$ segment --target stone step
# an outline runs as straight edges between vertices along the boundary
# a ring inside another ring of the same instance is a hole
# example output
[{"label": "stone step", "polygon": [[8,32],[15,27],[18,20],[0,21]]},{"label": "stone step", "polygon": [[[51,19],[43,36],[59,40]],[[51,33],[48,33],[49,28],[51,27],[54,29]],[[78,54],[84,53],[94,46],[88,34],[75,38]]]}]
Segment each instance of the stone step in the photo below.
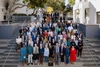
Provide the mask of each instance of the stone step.
[{"label": "stone step", "polygon": [[100,48],[100,46],[90,46],[93,48]]},{"label": "stone step", "polygon": [[[88,52],[89,50],[83,50],[81,51],[84,52]],[[90,50],[90,51],[90,52],[94,52],[94,50]],[[83,47],[83,49],[84,49],[84,48]]]},{"label": "stone step", "polygon": [[[20,62],[19,61],[19,59],[14,59],[16,60],[11,59],[7,59],[6,63],[13,63],[11,64],[16,63]],[[4,63],[5,61],[5,59],[1,59],[0,62],[0,63]]]},{"label": "stone step", "polygon": [[[19,56],[9,56],[8,59],[19,59],[21,57]],[[6,59],[7,56],[3,56],[2,59]]]},{"label": "stone step", "polygon": [[[82,55],[81,58],[93,58],[89,55]],[[95,58],[98,58],[98,56],[96,55],[92,56]]]},{"label": "stone step", "polygon": [[9,42],[4,41],[0,41],[0,44],[8,44]]},{"label": "stone step", "polygon": [[[14,64],[10,63],[7,63],[3,66],[6,67],[17,67],[18,63],[12,63]],[[0,67],[2,67],[3,63],[0,63]]]},{"label": "stone step", "polygon": [[[10,52],[10,53],[9,56],[18,56],[20,55],[16,52]],[[4,55],[4,56],[8,56],[8,54],[9,52],[5,52]]]},{"label": "stone step", "polygon": [[[83,62],[81,63],[86,62],[88,63],[91,62],[89,63],[93,62],[95,61],[94,60],[82,60],[80,58],[80,62]],[[97,62],[99,62],[100,60],[95,60],[96,63]]]},{"label": "stone step", "polygon": [[[91,57],[91,55],[87,54],[89,55],[85,54],[82,54],[82,57],[84,57],[88,56],[86,57],[90,56]],[[95,54],[93,55],[92,56],[99,56]]]},{"label": "stone step", "polygon": [[[8,51],[9,49],[10,51],[11,47],[7,47]],[[12,51],[13,50],[15,50],[15,47],[12,47]]]},{"label": "stone step", "polygon": [[2,54],[8,49],[0,49],[0,53]]},{"label": "stone step", "polygon": [[[84,54],[82,51],[82,55],[90,55],[90,53],[88,52],[84,52]],[[95,53],[93,52],[91,52],[92,55],[95,55]]]},{"label": "stone step", "polygon": [[[96,67],[96,66],[95,62],[94,64],[92,63],[93,64],[88,63],[90,64],[86,63],[88,64],[81,64],[84,66],[89,66],[87,67],[91,66],[95,66]],[[100,67],[100,64],[96,64],[98,65],[98,67]]]},{"label": "stone step", "polygon": [[[83,55],[85,53],[89,53],[89,51],[89,50],[85,51],[82,51]],[[95,53],[92,49],[90,52],[93,53]]]},{"label": "stone step", "polygon": [[[81,59],[92,58],[91,56],[82,56]],[[93,56],[93,58],[99,58],[97,56]]]},{"label": "stone step", "polygon": [[92,59],[96,60],[99,60],[98,57],[94,57],[92,58],[91,56],[89,57],[80,58],[80,60],[94,60]]},{"label": "stone step", "polygon": [[92,47],[95,46],[100,46],[100,43],[90,43],[90,44]]},{"label": "stone step", "polygon": [[[10,50],[6,51],[3,53],[8,53]],[[16,50],[11,50],[11,52],[16,52]]]},{"label": "stone step", "polygon": [[[10,52],[10,54],[19,54],[16,52]],[[10,51],[6,52],[3,54],[8,54],[9,52]]]},{"label": "stone step", "polygon": [[[10,54],[9,56],[19,56],[19,54]],[[9,55],[7,54],[3,54],[3,56],[7,56]]]},{"label": "stone step", "polygon": [[82,66],[85,67],[97,67],[95,66]]},{"label": "stone step", "polygon": [[91,47],[83,47],[83,49],[91,49]]},{"label": "stone step", "polygon": [[[92,62],[84,62],[81,64],[95,64],[95,61],[90,61]],[[96,63],[96,64],[100,64],[100,61],[99,61],[97,62]]]},{"label": "stone step", "polygon": [[100,60],[98,59],[91,59],[93,58],[89,59],[91,58],[88,58],[84,59],[80,59],[81,62],[88,62],[86,63],[90,62],[94,62],[94,60],[97,62],[99,62]]}]

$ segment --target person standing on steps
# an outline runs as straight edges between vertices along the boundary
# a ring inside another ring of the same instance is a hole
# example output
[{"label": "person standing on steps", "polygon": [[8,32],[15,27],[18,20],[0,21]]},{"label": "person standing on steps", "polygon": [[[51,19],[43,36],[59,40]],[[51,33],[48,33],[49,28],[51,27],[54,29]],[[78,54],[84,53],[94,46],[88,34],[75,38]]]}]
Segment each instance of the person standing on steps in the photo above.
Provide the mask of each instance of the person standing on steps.
[{"label": "person standing on steps", "polygon": [[75,45],[76,44],[72,43],[70,51],[70,60],[73,65],[76,60],[76,53],[77,55]]},{"label": "person standing on steps", "polygon": [[65,49],[64,44],[61,44],[60,49],[60,51],[61,63],[64,63],[64,61]]},{"label": "person standing on steps", "polygon": [[83,47],[83,43],[81,39],[79,37],[78,48],[78,56],[82,57],[81,56]]},{"label": "person standing on steps", "polygon": [[34,65],[37,65],[38,64],[39,54],[39,48],[37,44],[34,44],[36,45],[32,48],[34,48],[33,52],[34,58],[33,56],[34,61]]},{"label": "person standing on steps", "polygon": [[69,48],[70,50],[70,46],[67,45],[65,51],[66,63],[65,61],[66,66],[69,62],[69,58],[70,52]]},{"label": "person standing on steps", "polygon": [[54,48],[55,60],[55,65],[59,65],[58,61],[59,63],[59,54],[60,50],[59,52],[59,46],[57,42],[56,43],[56,44]]},{"label": "person standing on steps", "polygon": [[48,45],[45,45],[44,52],[44,58],[45,62],[48,62],[49,52],[49,50]]},{"label": "person standing on steps", "polygon": [[27,65],[31,64],[32,66],[33,64],[32,58],[33,56],[33,46],[32,48],[31,44],[28,44],[27,50],[28,58],[28,64]]},{"label": "person standing on steps", "polygon": [[20,60],[22,63],[22,65],[23,67],[26,61],[26,54],[27,54],[25,45],[24,44],[20,51]]},{"label": "person standing on steps", "polygon": [[42,45],[43,44],[40,44],[39,51],[39,56],[40,64],[44,65],[43,64],[43,59],[44,49]]}]

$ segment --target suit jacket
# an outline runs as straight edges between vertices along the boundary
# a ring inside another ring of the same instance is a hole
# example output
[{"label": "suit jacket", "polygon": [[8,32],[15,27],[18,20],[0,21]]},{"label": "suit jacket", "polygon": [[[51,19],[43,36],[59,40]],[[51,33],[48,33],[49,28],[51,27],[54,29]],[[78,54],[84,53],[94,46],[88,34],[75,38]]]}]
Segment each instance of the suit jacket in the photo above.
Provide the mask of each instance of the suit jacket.
[{"label": "suit jacket", "polygon": [[60,45],[60,56],[62,52],[62,55],[65,55],[65,48],[64,46],[62,51],[61,52],[62,47]]}]

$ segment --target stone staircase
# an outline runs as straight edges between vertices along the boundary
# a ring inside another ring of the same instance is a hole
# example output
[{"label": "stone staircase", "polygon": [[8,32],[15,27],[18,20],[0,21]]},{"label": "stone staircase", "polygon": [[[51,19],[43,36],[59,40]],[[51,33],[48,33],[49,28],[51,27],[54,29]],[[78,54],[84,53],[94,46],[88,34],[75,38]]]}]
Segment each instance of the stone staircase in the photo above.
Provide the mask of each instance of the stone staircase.
[{"label": "stone staircase", "polygon": [[[16,45],[15,40],[18,35],[18,33],[20,28],[17,29],[12,38],[13,38],[6,43],[6,41],[4,41],[4,43],[2,43],[2,40],[0,44],[0,67],[17,67],[18,63],[19,63],[19,57],[21,56],[16,52],[16,50],[15,50],[15,45]],[[4,64],[4,62],[6,63]],[[9,56],[8,56],[9,53]],[[7,56],[8,56],[8,57]],[[5,61],[6,61],[6,62]],[[4,66],[3,66],[4,65]]]},{"label": "stone staircase", "polygon": [[82,62],[82,66],[85,67],[100,67],[100,39],[99,41],[95,40],[91,40],[87,41],[89,40],[84,40],[84,44],[83,48],[82,57],[80,58],[80,62]]}]

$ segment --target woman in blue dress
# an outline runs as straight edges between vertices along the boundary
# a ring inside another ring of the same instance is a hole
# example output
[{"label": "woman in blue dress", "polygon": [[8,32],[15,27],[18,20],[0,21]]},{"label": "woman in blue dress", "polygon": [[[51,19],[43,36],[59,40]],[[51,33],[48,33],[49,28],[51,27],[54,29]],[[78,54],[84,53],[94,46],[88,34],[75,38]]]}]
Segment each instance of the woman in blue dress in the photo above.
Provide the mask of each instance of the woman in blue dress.
[{"label": "woman in blue dress", "polygon": [[27,54],[25,45],[24,44],[20,51],[20,61],[22,62],[22,66],[24,66],[26,59],[26,54]]}]

